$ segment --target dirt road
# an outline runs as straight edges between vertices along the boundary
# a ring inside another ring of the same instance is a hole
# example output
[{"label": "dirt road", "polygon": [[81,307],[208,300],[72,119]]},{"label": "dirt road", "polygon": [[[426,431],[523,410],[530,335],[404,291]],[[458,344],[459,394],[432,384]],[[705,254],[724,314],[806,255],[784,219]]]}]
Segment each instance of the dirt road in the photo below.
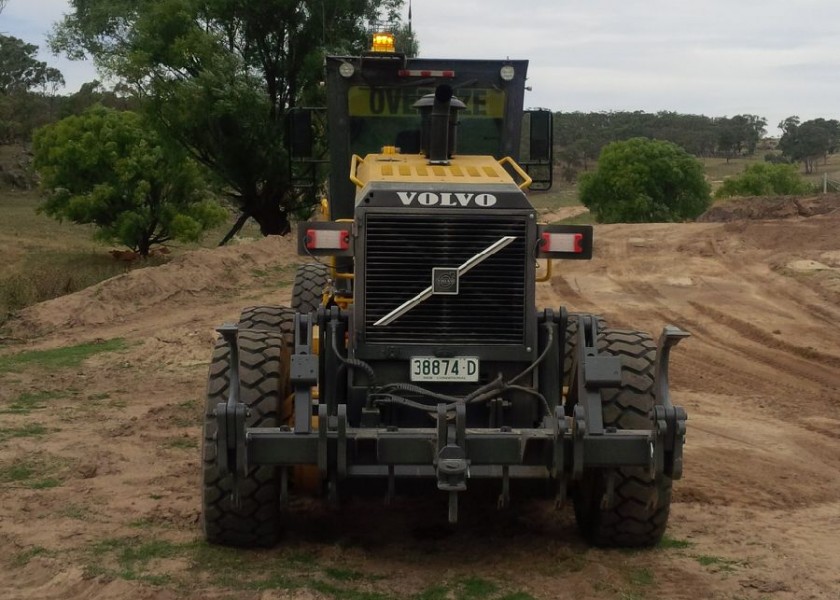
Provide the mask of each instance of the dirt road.
[{"label": "dirt road", "polygon": [[690,412],[685,478],[679,482],[664,546],[651,551],[607,551],[587,548],[576,534],[570,508],[556,514],[542,504],[519,502],[510,514],[468,505],[464,524],[453,532],[439,524],[444,511],[437,500],[399,501],[393,507],[355,502],[339,515],[316,509],[296,512],[283,544],[272,551],[248,552],[209,548],[199,541],[198,448],[206,364],[217,323],[235,319],[243,305],[281,302],[288,298],[296,260],[291,241],[270,239],[235,247],[194,253],[161,267],[133,272],[71,296],[29,308],[10,329],[14,341],[0,355],[0,598],[348,598],[355,599],[534,598],[839,598],[840,590],[840,213],[809,218],[674,225],[615,225],[596,228],[596,258],[590,263],[563,264],[550,283],[540,284],[537,304],[600,312],[611,324],[657,331],[666,323],[675,323],[694,334],[674,354],[673,395]]}]

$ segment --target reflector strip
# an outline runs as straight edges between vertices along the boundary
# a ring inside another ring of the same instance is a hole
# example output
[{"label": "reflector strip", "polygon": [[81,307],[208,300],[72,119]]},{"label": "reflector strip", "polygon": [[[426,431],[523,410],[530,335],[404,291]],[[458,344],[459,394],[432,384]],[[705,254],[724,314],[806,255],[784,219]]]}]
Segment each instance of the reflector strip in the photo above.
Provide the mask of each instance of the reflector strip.
[{"label": "reflector strip", "polygon": [[451,78],[455,78],[455,72],[452,70],[420,70],[405,69],[397,71],[400,77],[428,77]]},{"label": "reflector strip", "polygon": [[306,233],[306,241],[305,239],[306,248],[316,250],[340,250],[344,251],[349,249],[350,235],[348,231],[344,230],[330,230],[308,229]]},{"label": "reflector strip", "polygon": [[564,233],[549,233],[547,232],[542,234],[543,246],[541,249],[544,252],[556,252],[583,253],[583,242],[584,238],[583,234],[577,233],[572,234]]}]

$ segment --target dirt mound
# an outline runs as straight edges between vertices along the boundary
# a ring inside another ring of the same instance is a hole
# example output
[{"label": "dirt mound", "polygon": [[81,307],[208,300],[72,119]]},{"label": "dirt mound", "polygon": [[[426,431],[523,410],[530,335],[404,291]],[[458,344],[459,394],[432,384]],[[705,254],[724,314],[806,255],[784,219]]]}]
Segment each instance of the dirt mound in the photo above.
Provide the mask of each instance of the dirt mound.
[{"label": "dirt mound", "polygon": [[741,198],[716,205],[697,218],[697,222],[728,222],[740,220],[766,220],[785,219],[797,217],[810,217],[829,213],[840,210],[840,193],[806,197],[792,196],[766,197],[749,197]]},{"label": "dirt mound", "polygon": [[76,293],[38,304],[23,310],[10,321],[8,327],[13,337],[25,338],[47,334],[55,330],[124,322],[143,312],[151,310],[166,311],[180,304],[194,304],[198,298],[211,298],[234,292],[259,275],[291,268],[296,264],[294,240],[291,236],[283,237],[271,237],[227,247],[199,250],[176,258],[165,265],[134,270],[107,280]]},{"label": "dirt mound", "polygon": [[388,508],[377,495],[349,499],[343,510],[292,510],[281,546],[260,552],[218,550],[202,544],[198,522],[201,425],[206,415],[203,396],[215,327],[247,305],[288,302],[296,258],[292,239],[272,239],[185,255],[164,266],[131,272],[79,293],[26,309],[17,324],[50,334],[27,345],[35,350],[95,339],[125,338],[122,350],[97,354],[74,368],[51,368],[21,363],[16,372],[0,372],[0,544],[0,586],[2,598],[183,598],[190,600],[236,597],[248,600],[407,597],[490,598],[729,598],[786,600],[836,598],[840,583],[840,255],[837,239],[840,212],[804,219],[799,198],[790,219],[741,217],[731,222],[596,225],[595,259],[557,263],[550,281],[536,284],[536,305],[602,313],[611,326],[656,332],[671,322],[693,334],[672,354],[672,399],[689,411],[685,478],[677,483],[667,539],[658,550],[621,553],[588,548],[576,534],[571,508],[556,512],[552,502],[533,505],[514,487],[512,509],[495,512],[494,495],[464,498],[463,522],[456,528],[446,526],[446,498],[415,502],[398,482],[396,501]]}]

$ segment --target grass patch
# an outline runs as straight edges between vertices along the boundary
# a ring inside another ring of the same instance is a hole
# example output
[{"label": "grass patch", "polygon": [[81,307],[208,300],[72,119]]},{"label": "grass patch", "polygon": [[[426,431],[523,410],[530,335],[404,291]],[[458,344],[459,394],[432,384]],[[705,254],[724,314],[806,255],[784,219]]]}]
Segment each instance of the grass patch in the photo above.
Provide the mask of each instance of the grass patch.
[{"label": "grass patch", "polygon": [[47,476],[36,468],[28,464],[17,464],[0,468],[0,483],[14,484],[33,489],[46,489],[59,486],[60,482],[57,478]]},{"label": "grass patch", "polygon": [[384,593],[360,590],[353,588],[340,587],[324,581],[314,580],[307,586],[314,591],[331,596],[336,599],[345,600],[392,600],[392,596]]},{"label": "grass patch", "polygon": [[525,592],[504,590],[497,583],[478,577],[468,577],[443,585],[437,585],[430,587],[410,597],[414,600],[476,600],[480,599],[495,600],[533,600],[533,596]]},{"label": "grass patch", "polygon": [[46,548],[39,546],[33,546],[13,555],[11,561],[12,565],[16,567],[21,567],[25,566],[34,558],[40,556],[47,556],[51,553]]},{"label": "grass patch", "polygon": [[0,278],[0,313],[10,313],[34,304],[76,292],[130,270],[124,263],[119,263],[107,254],[98,252],[56,253],[44,255],[32,255],[25,260],[23,270]]},{"label": "grass patch", "polygon": [[413,597],[413,600],[448,600],[449,596],[449,589],[444,586],[433,586],[421,592]]},{"label": "grass patch", "polygon": [[499,587],[495,583],[476,577],[471,577],[459,582],[457,593],[458,597],[464,600],[486,598],[498,591]]},{"label": "grass patch", "polygon": [[[201,540],[179,544],[151,538],[152,532],[138,532],[138,536],[101,541],[88,549],[86,573],[90,576],[98,575],[154,583],[167,583],[174,588],[190,586],[199,579],[208,585],[233,591],[307,590],[340,600],[391,600],[402,596],[416,600],[534,600],[528,593],[505,588],[498,583],[471,576],[430,587],[419,593],[408,596],[397,595],[387,587],[376,589],[386,577],[344,567],[320,565],[318,555],[293,549],[269,553],[247,551],[210,545]],[[166,571],[160,560],[174,558],[189,562],[189,568]],[[142,529],[147,527],[148,521],[141,519],[130,524]]]},{"label": "grass patch", "polygon": [[89,358],[98,354],[118,351],[126,348],[127,344],[121,337],[116,339],[100,341],[55,349],[24,352],[0,357],[0,372],[15,370],[32,366],[53,369],[76,367]]},{"label": "grass patch", "polygon": [[177,437],[166,441],[165,445],[167,448],[185,450],[191,450],[197,448],[198,444],[197,440],[191,437]]},{"label": "grass patch", "polygon": [[628,579],[631,584],[638,586],[648,586],[654,584],[654,574],[649,568],[637,568],[631,570],[628,574]]},{"label": "grass patch", "polygon": [[203,413],[199,410],[199,406],[197,400],[188,400],[177,404],[178,412],[173,419],[173,424],[180,428],[195,427],[201,425],[204,418]]},{"label": "grass patch", "polygon": [[8,408],[0,409],[0,414],[20,414],[25,415],[30,413],[35,410],[43,409],[47,407],[47,401],[56,399],[62,397],[63,393],[52,391],[40,391],[21,394],[9,404]]},{"label": "grass patch", "polygon": [[730,572],[735,571],[738,564],[738,561],[733,560],[711,555],[699,555],[694,557],[698,562],[701,565],[715,571]]},{"label": "grass patch", "polygon": [[324,573],[332,579],[339,581],[350,582],[363,580],[366,576],[363,573],[349,569],[330,567],[324,568]]},{"label": "grass patch", "polygon": [[61,485],[63,481],[61,474],[62,469],[66,466],[66,462],[57,457],[52,456],[48,458],[35,456],[9,464],[0,465],[0,484],[7,484],[12,486],[33,489],[47,489],[56,487]]},{"label": "grass patch", "polygon": [[152,520],[146,517],[143,517],[133,520],[128,523],[129,527],[137,529],[149,529],[153,528],[155,524]]},{"label": "grass patch", "polygon": [[181,553],[181,547],[166,540],[152,540],[144,541],[133,538],[114,538],[101,541],[94,545],[91,551],[91,560],[87,566],[86,573],[91,576],[100,575],[110,576],[133,581],[140,581],[156,585],[162,585],[168,583],[172,579],[170,575],[151,572],[149,568],[152,561],[175,557]]},{"label": "grass patch", "polygon": [[85,521],[92,520],[93,514],[89,506],[79,504],[67,504],[58,513],[59,516],[76,520]]},{"label": "grass patch", "polygon": [[692,544],[690,541],[681,539],[673,538],[667,535],[664,535],[657,546],[662,549],[685,549],[689,548]]},{"label": "grass patch", "polygon": [[37,437],[45,435],[50,431],[47,428],[40,424],[36,423],[31,423],[19,428],[14,428],[8,429],[4,428],[0,428],[0,442],[4,442],[14,438],[18,438]]}]

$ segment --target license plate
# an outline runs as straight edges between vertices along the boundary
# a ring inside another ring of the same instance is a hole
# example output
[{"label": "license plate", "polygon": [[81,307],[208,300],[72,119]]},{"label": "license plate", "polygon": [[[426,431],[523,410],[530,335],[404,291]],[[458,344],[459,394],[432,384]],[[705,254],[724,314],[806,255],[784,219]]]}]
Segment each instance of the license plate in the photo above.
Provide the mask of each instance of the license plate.
[{"label": "license plate", "polygon": [[426,357],[412,357],[410,364],[410,377],[413,382],[433,381],[444,382],[477,382],[479,373],[479,359],[475,357],[458,357],[448,358]]}]

